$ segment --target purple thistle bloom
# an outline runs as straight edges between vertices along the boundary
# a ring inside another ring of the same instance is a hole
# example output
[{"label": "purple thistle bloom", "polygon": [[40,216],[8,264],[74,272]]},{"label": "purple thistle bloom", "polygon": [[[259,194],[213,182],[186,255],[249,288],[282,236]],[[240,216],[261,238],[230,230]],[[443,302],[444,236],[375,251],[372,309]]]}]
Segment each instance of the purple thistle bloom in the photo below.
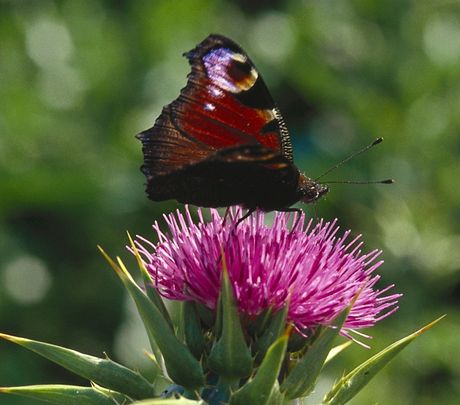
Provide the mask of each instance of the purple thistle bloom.
[{"label": "purple thistle bloom", "polygon": [[373,288],[381,276],[373,273],[384,262],[377,259],[382,251],[374,250],[365,254],[361,251],[363,243],[360,236],[350,239],[350,230],[339,236],[337,222],[309,221],[306,225],[303,213],[298,220],[294,217],[295,230],[289,224],[289,214],[281,212],[275,214],[272,227],[264,225],[265,213],[259,212],[236,226],[241,210],[231,208],[225,223],[217,210],[211,209],[211,222],[203,220],[202,210],[198,209],[199,222],[195,224],[186,206],[185,216],[179,212],[164,216],[170,231],[170,236],[164,235],[156,221],[153,227],[160,241],[154,244],[139,236],[136,242],[155,287],[162,296],[174,300],[191,300],[199,302],[212,310],[216,307],[219,294],[222,265],[221,256],[223,252],[240,313],[254,317],[271,307],[276,311],[289,302],[288,320],[300,331],[320,325],[327,325],[360,293],[340,333],[352,339],[349,332],[372,326],[398,309],[397,300],[401,294],[386,294],[393,284],[381,290]]}]

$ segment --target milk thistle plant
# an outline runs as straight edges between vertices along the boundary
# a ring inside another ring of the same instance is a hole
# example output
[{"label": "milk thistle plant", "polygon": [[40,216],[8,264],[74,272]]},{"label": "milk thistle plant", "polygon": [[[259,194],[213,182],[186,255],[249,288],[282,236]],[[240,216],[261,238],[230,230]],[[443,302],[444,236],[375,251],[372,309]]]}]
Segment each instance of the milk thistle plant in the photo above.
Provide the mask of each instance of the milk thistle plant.
[{"label": "milk thistle plant", "polygon": [[[355,341],[365,347],[368,336],[358,330],[371,327],[397,310],[400,294],[391,292],[393,284],[378,290],[376,285],[380,277],[376,272],[382,263],[378,249],[365,253],[361,237],[351,237],[350,231],[341,232],[337,222],[306,221],[304,215],[291,217],[286,213],[276,213],[271,226],[266,225],[267,218],[261,211],[240,223],[241,210],[231,208],[223,218],[216,210],[211,210],[211,219],[207,222],[201,210],[197,210],[198,220],[194,221],[187,207],[184,215],[179,212],[165,216],[169,231],[164,233],[157,222],[153,225],[158,241],[154,242],[139,236],[130,241],[129,251],[136,257],[142,280],[139,286],[120,258],[114,260],[101,250],[134,301],[145,326],[151,345],[149,356],[156,371],[153,381],[107,357],[98,358],[58,346],[4,334],[0,336],[35,352],[89,380],[90,386],[44,385],[0,388],[1,393],[22,395],[55,404],[210,404],[240,404],[273,405],[308,404],[323,365]],[[323,399],[322,404],[346,404],[401,350],[437,321],[394,343],[338,379]],[[170,317],[166,301],[180,301],[180,316]],[[334,346],[337,335],[342,335],[347,342]]]}]

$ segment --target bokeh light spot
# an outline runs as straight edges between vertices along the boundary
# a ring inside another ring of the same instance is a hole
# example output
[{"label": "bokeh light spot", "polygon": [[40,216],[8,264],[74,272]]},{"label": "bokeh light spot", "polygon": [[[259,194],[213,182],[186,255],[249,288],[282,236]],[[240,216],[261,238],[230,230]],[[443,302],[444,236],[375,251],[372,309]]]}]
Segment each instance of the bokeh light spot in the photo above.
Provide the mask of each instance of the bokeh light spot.
[{"label": "bokeh light spot", "polygon": [[285,14],[278,12],[271,12],[263,15],[254,23],[252,34],[254,50],[260,54],[260,56],[271,62],[276,63],[281,61],[290,54],[295,44],[295,26],[292,19]]},{"label": "bokeh light spot", "polygon": [[455,65],[460,63],[460,21],[452,15],[438,15],[431,18],[425,26],[424,37],[424,45],[425,51],[432,62],[440,66],[447,65]]},{"label": "bokeh light spot", "polygon": [[43,71],[39,76],[38,85],[40,96],[44,102],[52,108],[57,109],[68,109],[74,107],[81,99],[83,94],[86,89],[86,85],[77,70],[62,65],[60,68],[56,69]]},{"label": "bokeh light spot", "polygon": [[51,286],[51,276],[44,262],[36,257],[30,256],[20,256],[9,262],[4,268],[2,274],[2,284],[9,296],[20,304],[28,305],[36,303],[43,299]]},{"label": "bokeh light spot", "polygon": [[[411,257],[419,251],[421,244],[421,238],[420,233],[414,222],[413,214],[408,206],[400,200],[388,200],[384,202],[379,211],[383,214],[377,218],[383,232],[383,239],[387,249],[396,257]],[[398,216],[390,215],[393,212],[398,212]]]},{"label": "bokeh light spot", "polygon": [[438,98],[424,96],[413,103],[409,109],[406,118],[406,129],[411,136],[415,136],[419,139],[435,139],[442,135],[449,123],[447,109],[443,104],[442,99]]},{"label": "bokeh light spot", "polygon": [[73,52],[73,44],[69,32],[65,26],[50,19],[45,17],[40,17],[26,28],[26,47],[27,53],[36,64],[43,68],[48,68],[60,64],[66,63],[70,58]]}]

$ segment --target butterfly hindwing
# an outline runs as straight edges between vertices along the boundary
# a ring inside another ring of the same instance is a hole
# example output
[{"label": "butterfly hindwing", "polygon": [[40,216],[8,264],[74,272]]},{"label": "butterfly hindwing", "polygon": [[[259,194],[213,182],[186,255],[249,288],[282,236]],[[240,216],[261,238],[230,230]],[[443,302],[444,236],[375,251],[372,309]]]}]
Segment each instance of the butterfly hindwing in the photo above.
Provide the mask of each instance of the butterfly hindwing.
[{"label": "butterfly hindwing", "polygon": [[[207,207],[213,207],[243,204],[248,207],[256,207],[260,201],[270,201],[273,207],[265,206],[268,210],[275,209],[280,205],[279,200],[284,200],[293,188],[295,189],[298,182],[299,174],[298,170],[286,159],[272,150],[255,145],[250,145],[224,149],[216,152],[211,157],[193,165],[186,166],[174,172],[155,177],[155,187],[148,187],[149,198],[157,201],[162,200],[175,199],[180,202]],[[277,193],[272,193],[275,188]]]}]

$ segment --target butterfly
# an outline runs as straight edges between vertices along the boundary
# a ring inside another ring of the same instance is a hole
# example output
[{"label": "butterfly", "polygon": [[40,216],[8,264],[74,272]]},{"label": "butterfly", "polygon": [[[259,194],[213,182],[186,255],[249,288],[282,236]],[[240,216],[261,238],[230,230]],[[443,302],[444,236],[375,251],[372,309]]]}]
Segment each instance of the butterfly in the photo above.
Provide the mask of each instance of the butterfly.
[{"label": "butterfly", "polygon": [[141,168],[147,179],[146,191],[150,200],[159,201],[174,199],[180,202],[206,207],[223,207],[233,205],[241,205],[248,210],[247,216],[257,209],[265,211],[299,211],[289,207],[297,202],[313,203],[328,192],[328,187],[301,173],[294,163],[290,136],[286,125],[260,74],[244,50],[233,41],[221,35],[211,34],[193,49],[185,54],[191,66],[187,83],[176,100],[165,106],[153,126],[137,135],[143,146],[144,162]]}]

